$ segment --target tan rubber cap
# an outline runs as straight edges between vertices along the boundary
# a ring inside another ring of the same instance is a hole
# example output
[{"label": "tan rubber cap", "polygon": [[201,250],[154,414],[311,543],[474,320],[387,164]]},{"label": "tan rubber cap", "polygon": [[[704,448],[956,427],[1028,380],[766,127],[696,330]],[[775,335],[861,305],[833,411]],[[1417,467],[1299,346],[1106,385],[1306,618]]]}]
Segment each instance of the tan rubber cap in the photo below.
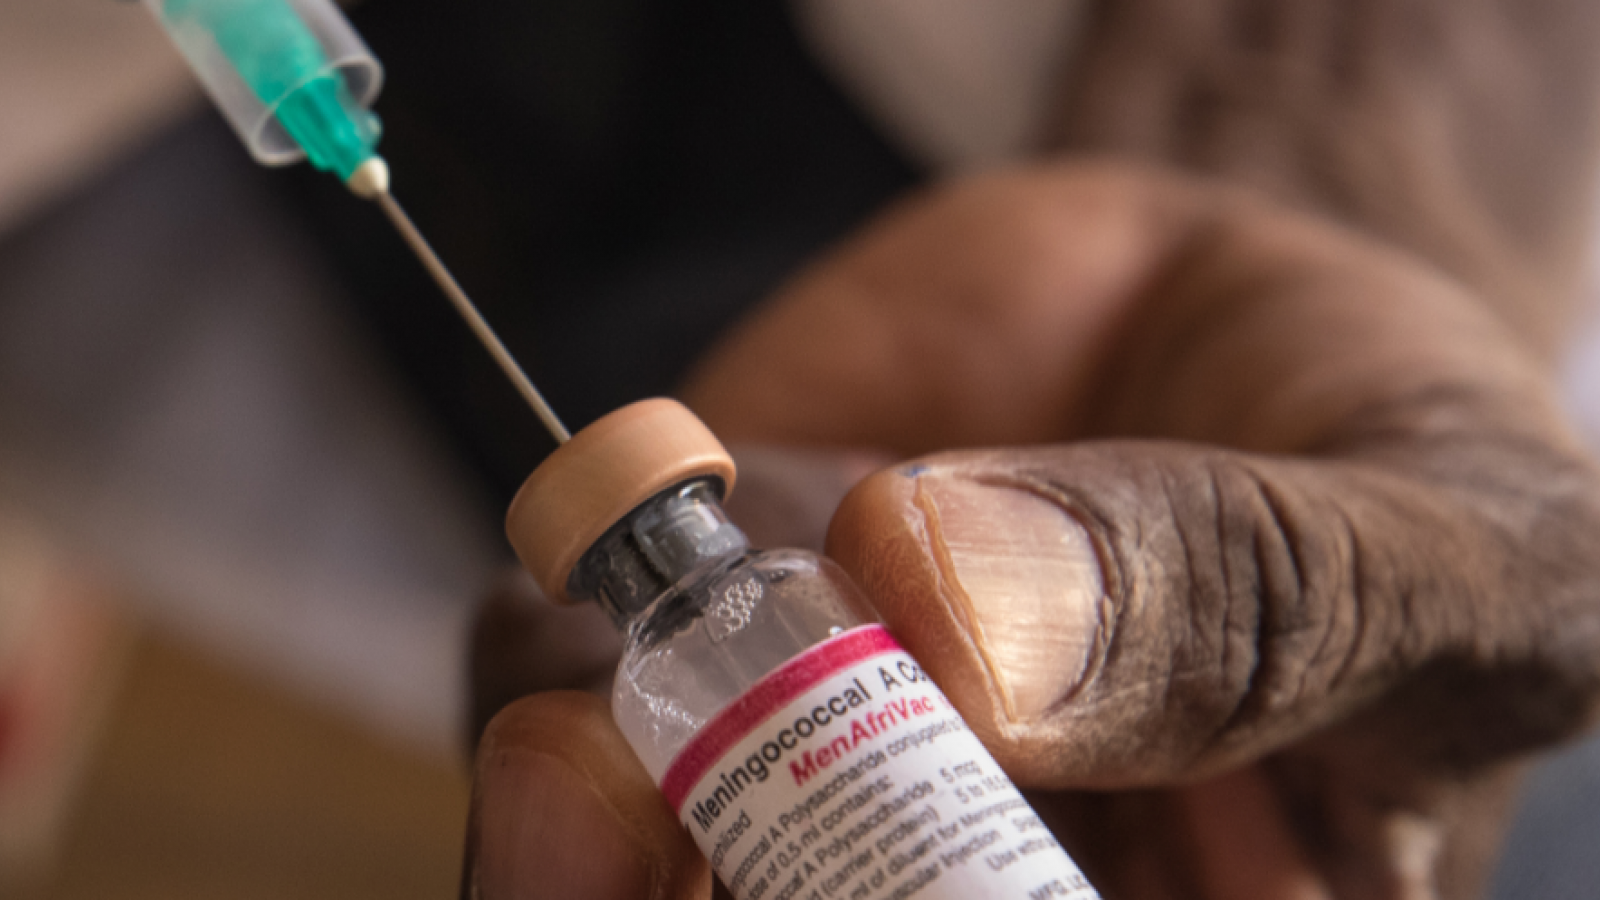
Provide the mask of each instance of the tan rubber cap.
[{"label": "tan rubber cap", "polygon": [[547,458],[528,478],[509,507],[506,532],[520,560],[554,602],[571,603],[565,588],[572,571],[581,558],[606,531],[633,510],[659,492],[690,479],[709,476],[721,479],[728,493],[735,482],[735,464],[721,444],[694,414],[675,400],[658,398],[637,402],[613,412],[584,428]]}]

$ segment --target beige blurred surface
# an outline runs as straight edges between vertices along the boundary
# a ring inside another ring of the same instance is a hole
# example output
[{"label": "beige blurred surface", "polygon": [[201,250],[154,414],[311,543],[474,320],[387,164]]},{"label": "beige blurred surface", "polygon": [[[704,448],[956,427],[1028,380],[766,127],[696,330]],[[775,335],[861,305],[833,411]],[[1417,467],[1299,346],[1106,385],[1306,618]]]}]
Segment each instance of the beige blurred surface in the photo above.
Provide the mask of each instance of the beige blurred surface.
[{"label": "beige blurred surface", "polygon": [[452,896],[456,888],[468,794],[463,768],[403,751],[272,686],[250,679],[171,639],[147,633],[138,640],[70,819],[55,882],[37,895],[52,900],[87,900],[327,898],[435,898]]},{"label": "beige blurred surface", "polygon": [[0,232],[11,226],[88,175],[116,160],[124,151],[168,125],[177,115],[198,105],[199,95],[181,60],[139,3],[106,0],[5,0],[0,3]]}]

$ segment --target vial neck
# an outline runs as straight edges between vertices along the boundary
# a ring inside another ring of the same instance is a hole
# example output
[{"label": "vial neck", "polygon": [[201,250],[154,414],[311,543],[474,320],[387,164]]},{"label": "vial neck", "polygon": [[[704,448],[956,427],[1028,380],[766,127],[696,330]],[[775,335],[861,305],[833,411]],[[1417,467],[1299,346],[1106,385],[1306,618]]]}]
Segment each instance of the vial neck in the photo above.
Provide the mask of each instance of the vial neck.
[{"label": "vial neck", "polygon": [[743,533],[730,521],[721,507],[722,485],[718,479],[696,479],[661,492],[618,522],[583,556],[571,575],[567,591],[574,599],[593,599],[605,609],[619,629],[626,630],[628,623],[662,597],[719,567],[719,563],[749,551],[749,544]]}]

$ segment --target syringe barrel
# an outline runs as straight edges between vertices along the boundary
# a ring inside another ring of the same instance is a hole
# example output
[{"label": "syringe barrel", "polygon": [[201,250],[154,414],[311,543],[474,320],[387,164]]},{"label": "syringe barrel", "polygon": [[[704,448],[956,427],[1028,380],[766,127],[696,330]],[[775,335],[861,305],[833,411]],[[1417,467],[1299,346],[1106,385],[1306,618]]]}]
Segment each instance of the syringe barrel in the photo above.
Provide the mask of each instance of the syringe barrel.
[{"label": "syringe barrel", "polygon": [[[285,165],[303,159],[307,153],[278,116],[282,103],[313,80],[331,77],[338,89],[346,93],[351,112],[365,115],[381,89],[384,71],[378,61],[332,0],[142,0],[188,61],[205,88],[256,160],[268,166]],[[376,119],[370,119],[371,143],[376,143]]]}]

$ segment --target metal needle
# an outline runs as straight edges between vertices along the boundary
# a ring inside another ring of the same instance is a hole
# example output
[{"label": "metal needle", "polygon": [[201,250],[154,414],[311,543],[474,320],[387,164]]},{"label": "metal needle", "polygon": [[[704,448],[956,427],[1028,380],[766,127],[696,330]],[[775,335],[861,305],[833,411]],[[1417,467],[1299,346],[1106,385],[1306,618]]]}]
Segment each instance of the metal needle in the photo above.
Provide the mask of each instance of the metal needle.
[{"label": "metal needle", "polygon": [[558,443],[566,443],[572,436],[539,392],[413,223],[388,191],[380,191],[373,197],[460,314]]}]

